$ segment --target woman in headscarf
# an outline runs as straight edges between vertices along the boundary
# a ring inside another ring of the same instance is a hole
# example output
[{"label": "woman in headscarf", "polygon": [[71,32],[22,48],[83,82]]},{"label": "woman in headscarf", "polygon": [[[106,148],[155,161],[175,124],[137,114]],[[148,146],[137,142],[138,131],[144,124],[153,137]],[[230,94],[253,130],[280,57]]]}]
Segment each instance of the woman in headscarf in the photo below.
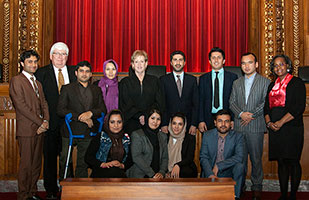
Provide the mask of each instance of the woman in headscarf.
[{"label": "woman in headscarf", "polygon": [[87,150],[85,157],[85,162],[89,165],[92,170],[91,178],[126,178],[125,170],[131,166],[131,160],[129,155],[130,141],[128,134],[124,133],[123,128],[123,118],[122,114],[120,110],[112,110],[105,118],[104,125],[104,129],[101,133],[96,135],[92,140]]},{"label": "woman in headscarf", "polygon": [[195,148],[196,141],[195,136],[186,133],[186,128],[187,124],[185,116],[181,113],[175,113],[171,118],[168,128],[169,133],[168,148],[169,161],[168,164],[168,173],[167,177],[172,178],[197,178],[197,168],[194,162],[194,158]]},{"label": "woman in headscarf", "polygon": [[118,98],[119,94],[118,89],[118,77],[117,79],[118,71],[118,66],[116,62],[112,59],[108,59],[110,60],[106,60],[103,64],[103,72],[104,76],[98,81],[94,82],[94,84],[96,84],[101,88],[102,92],[103,99],[105,103],[107,109],[107,113],[114,109],[118,109]]},{"label": "woman in headscarf", "polygon": [[288,56],[284,55],[276,55],[273,59],[270,65],[271,70],[276,77],[276,80],[269,85],[264,108],[265,121],[269,131],[269,161],[276,160],[278,163],[278,172],[281,194],[280,199],[287,199],[289,178],[291,175],[291,191],[289,199],[296,199],[296,193],[300,183],[302,171],[300,161],[304,140],[304,132],[303,115],[306,105],[306,90],[305,85],[301,79],[292,75],[293,69],[292,62]]},{"label": "woman in headscarf", "polygon": [[152,109],[149,114],[145,118],[145,124],[142,128],[137,130],[133,132],[131,136],[132,140],[131,148],[131,152],[133,163],[133,165],[127,172],[128,177],[133,178],[163,178],[167,170],[168,161],[167,144],[167,135],[159,130],[161,122],[161,114],[157,109]]}]

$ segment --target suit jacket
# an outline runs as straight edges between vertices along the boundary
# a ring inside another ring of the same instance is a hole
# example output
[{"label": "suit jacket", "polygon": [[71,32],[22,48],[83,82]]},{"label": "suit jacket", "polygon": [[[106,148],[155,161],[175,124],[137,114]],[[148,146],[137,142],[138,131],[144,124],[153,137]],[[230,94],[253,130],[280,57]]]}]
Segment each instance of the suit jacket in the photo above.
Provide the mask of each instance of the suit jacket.
[{"label": "suit jacket", "polygon": [[[43,89],[49,108],[50,118],[49,129],[51,130],[55,130],[63,124],[63,119],[60,118],[57,114],[57,106],[59,97],[57,81],[56,78],[52,64],[50,64],[40,68],[36,71],[35,75],[38,81],[40,81],[43,87]],[[73,66],[67,66],[67,67],[70,83],[76,81],[75,71],[75,67]]]},{"label": "suit jacket", "polygon": [[198,95],[198,90],[197,81],[195,77],[186,73],[184,73],[182,93],[181,97],[179,97],[178,91],[175,79],[173,73],[168,73],[170,74],[165,75],[160,78],[163,94],[164,94],[166,109],[163,115],[162,126],[168,126],[170,118],[174,113],[179,112],[185,114],[187,121],[187,128],[190,128],[191,125],[198,126],[198,106],[199,108],[198,100],[199,102]]},{"label": "suit jacket", "polygon": [[[92,101],[91,108],[88,110],[86,110],[84,106],[81,102],[80,96],[79,85],[80,83],[77,81],[66,85],[62,86],[58,104],[57,112],[60,117],[65,117],[65,114],[72,113],[72,121],[70,124],[72,131],[74,135],[79,135],[83,134],[87,137],[89,137],[90,130],[86,123],[81,122],[78,120],[78,116],[86,111],[90,111],[93,113],[92,119],[94,124],[97,123],[97,118],[100,117],[102,112],[106,113],[106,108],[103,100],[102,95],[101,89],[97,86],[89,84],[88,87],[90,87],[93,96]],[[62,126],[66,127],[62,130],[62,136],[67,137],[69,136],[67,128],[65,124]],[[91,130],[96,132],[98,130]]]},{"label": "suit jacket", "polygon": [[[151,167],[151,164],[153,156],[153,147],[151,143],[147,137],[142,129],[139,129],[131,133],[131,151],[132,159],[134,164],[131,168],[127,170],[127,176],[130,178],[144,178],[146,174],[148,177],[152,177],[156,174]],[[167,139],[167,135],[159,131],[158,133],[158,137],[160,148],[160,169],[159,173],[160,173],[164,176],[167,171],[168,167],[168,162]]]},{"label": "suit jacket", "polygon": [[44,120],[49,120],[49,115],[47,102],[46,102],[43,91],[42,86],[40,82],[36,81],[38,87],[39,95],[39,99],[37,96],[31,83],[24,74],[20,73],[20,74],[12,78],[10,82],[9,93],[16,111],[16,119],[17,127],[16,136],[24,136],[28,137],[31,136],[35,136],[38,129],[42,124]]},{"label": "suit jacket", "polygon": [[[250,90],[247,103],[245,97],[245,75],[236,80],[233,84],[232,92],[230,98],[230,108],[235,115],[234,124],[234,130],[240,132],[266,132],[266,128],[263,110],[268,87],[270,83],[270,80],[262,76],[257,73],[254,78],[253,83]],[[241,126],[241,119],[238,115],[242,112],[249,112],[253,113],[253,119],[249,124],[245,126]]]},{"label": "suit jacket", "polygon": [[200,153],[200,161],[201,167],[203,171],[202,177],[208,177],[215,174],[211,171],[216,163],[220,172],[231,167],[238,163],[242,163],[244,155],[244,147],[243,134],[238,133],[231,129],[228,134],[225,139],[226,139],[224,146],[224,150],[223,157],[224,155],[224,160],[217,163],[216,162],[218,146],[218,133],[216,128],[206,132],[203,136],[201,148]]},{"label": "suit jacket", "polygon": [[[212,106],[213,92],[212,81],[212,77],[211,72],[208,72],[200,77],[199,84],[199,122],[205,122],[208,127],[212,119],[212,112],[211,114]],[[237,79],[237,75],[228,71],[224,70],[224,74],[223,95],[223,109],[228,110],[229,110],[229,100],[232,89],[233,82]]]}]

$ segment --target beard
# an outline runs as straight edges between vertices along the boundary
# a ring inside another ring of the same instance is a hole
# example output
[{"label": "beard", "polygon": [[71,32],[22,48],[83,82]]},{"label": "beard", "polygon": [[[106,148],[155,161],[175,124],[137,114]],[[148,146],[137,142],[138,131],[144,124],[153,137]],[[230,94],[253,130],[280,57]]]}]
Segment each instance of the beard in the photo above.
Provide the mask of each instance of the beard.
[{"label": "beard", "polygon": [[217,127],[218,132],[221,134],[226,134],[230,131],[231,127],[227,128],[226,126],[220,126],[222,127]]},{"label": "beard", "polygon": [[174,68],[173,66],[173,70],[176,72],[182,72],[184,67],[183,65],[181,68],[175,68],[178,67],[182,66],[178,64],[177,64]]}]

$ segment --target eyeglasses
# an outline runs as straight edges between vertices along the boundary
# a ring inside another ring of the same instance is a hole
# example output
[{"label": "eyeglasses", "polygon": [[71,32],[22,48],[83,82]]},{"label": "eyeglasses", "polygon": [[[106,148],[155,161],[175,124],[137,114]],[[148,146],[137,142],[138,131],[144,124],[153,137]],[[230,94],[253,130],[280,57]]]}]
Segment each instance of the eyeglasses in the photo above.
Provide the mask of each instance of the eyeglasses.
[{"label": "eyeglasses", "polygon": [[67,56],[67,53],[64,53],[54,52],[53,55],[60,56]]}]

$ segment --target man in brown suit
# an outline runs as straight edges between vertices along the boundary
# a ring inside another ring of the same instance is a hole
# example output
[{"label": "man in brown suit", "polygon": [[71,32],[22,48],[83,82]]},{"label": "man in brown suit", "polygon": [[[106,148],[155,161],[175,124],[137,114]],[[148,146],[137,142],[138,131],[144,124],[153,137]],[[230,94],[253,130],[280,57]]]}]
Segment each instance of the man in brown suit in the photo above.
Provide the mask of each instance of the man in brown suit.
[{"label": "man in brown suit", "polygon": [[37,70],[39,57],[38,53],[33,50],[29,50],[22,53],[20,57],[20,63],[24,70],[18,75],[12,78],[10,82],[9,92],[16,111],[16,115],[17,127],[16,134],[20,152],[20,160],[18,178],[18,190],[19,188],[18,199],[22,200],[27,199],[41,199],[37,194],[37,182],[41,171],[43,144],[43,134],[49,127],[49,117],[48,106],[44,96],[42,86],[39,81],[36,80],[33,74]]}]

